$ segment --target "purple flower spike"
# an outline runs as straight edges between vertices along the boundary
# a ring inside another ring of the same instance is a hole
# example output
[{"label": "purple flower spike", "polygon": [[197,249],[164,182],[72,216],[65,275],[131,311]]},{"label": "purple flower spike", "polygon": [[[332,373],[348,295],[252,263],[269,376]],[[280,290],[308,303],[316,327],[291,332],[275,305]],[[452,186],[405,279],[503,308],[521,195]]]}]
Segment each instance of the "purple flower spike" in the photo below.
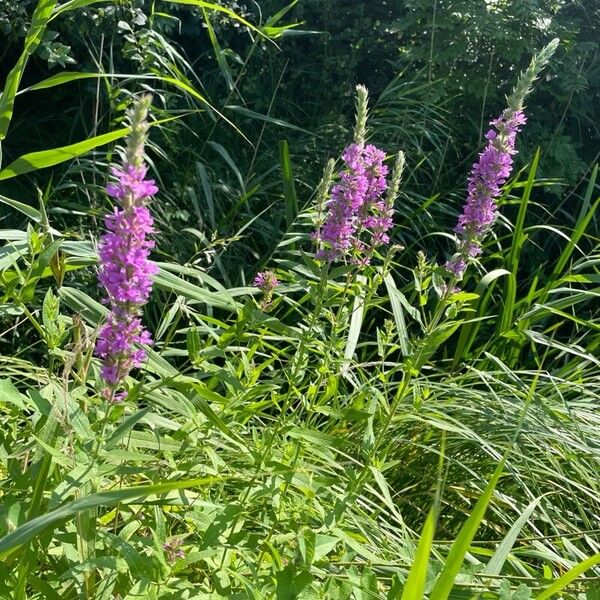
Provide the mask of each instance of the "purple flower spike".
[{"label": "purple flower spike", "polygon": [[481,255],[481,242],[497,218],[497,210],[496,199],[500,196],[502,187],[512,172],[516,136],[527,119],[521,110],[506,109],[499,118],[491,122],[493,128],[485,135],[489,143],[480,155],[478,162],[474,164],[468,182],[468,196],[461,215],[454,230],[459,236],[456,255],[446,263],[446,269],[458,279],[462,278],[466,270],[469,260]]},{"label": "purple flower spike", "polygon": [[106,291],[110,312],[106,323],[99,331],[96,346],[96,353],[102,360],[101,374],[106,386],[101,394],[112,404],[126,399],[126,392],[119,390],[132,369],[141,366],[146,358],[146,352],[142,347],[153,343],[150,334],[143,326],[141,319],[142,306],[148,301],[152,289],[153,277],[157,272],[157,266],[148,259],[155,242],[147,237],[154,232],[152,217],[145,203],[158,192],[154,180],[146,179],[147,167],[143,162],[144,144],[148,126],[146,119],[151,100],[150,96],[144,96],[131,112],[132,130],[128,143],[125,162],[122,167],[111,169],[117,181],[107,184],[106,192],[121,204],[103,219],[107,230],[101,237],[99,247],[100,269],[98,279]]},{"label": "purple flower spike", "polygon": [[102,266],[99,275],[99,280],[106,289],[110,303],[114,305],[130,303],[140,305],[145,304],[149,297],[152,285],[152,276],[156,274],[157,267],[148,261],[149,254],[154,245],[154,241],[148,239],[147,235],[153,233],[153,220],[147,207],[134,205],[128,211],[115,208],[114,213],[105,216],[105,224],[108,231],[102,236],[99,253]]},{"label": "purple flower spike", "polygon": [[374,146],[361,143],[349,145],[341,155],[346,167],[340,174],[340,182],[331,189],[331,198],[327,204],[327,215],[324,223],[313,236],[321,246],[316,253],[317,258],[332,262],[350,254],[353,262],[360,264],[368,264],[373,249],[377,246],[389,243],[387,232],[392,225],[393,205],[383,198],[388,186],[387,181],[388,168],[383,163],[386,154]]}]

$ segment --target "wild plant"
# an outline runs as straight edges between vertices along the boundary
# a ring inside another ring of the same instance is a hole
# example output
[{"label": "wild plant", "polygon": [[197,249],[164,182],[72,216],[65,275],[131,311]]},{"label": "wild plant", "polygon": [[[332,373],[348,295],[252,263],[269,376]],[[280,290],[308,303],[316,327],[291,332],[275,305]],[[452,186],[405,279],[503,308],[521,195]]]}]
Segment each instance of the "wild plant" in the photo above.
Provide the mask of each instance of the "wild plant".
[{"label": "wild plant", "polygon": [[[456,229],[457,254],[445,263],[421,250],[413,270],[395,236],[395,208],[401,200],[411,159],[400,150],[389,156],[370,137],[367,89],[357,88],[357,124],[339,165],[330,160],[313,196],[299,209],[290,169],[284,169],[283,184],[289,222],[275,253],[258,261],[252,287],[225,286],[201,266],[162,260],[161,236],[150,213],[161,201],[158,169],[151,169],[145,140],[158,125],[146,94],[131,104],[127,126],[87,145],[87,149],[127,137],[120,166],[111,169],[105,190],[111,205],[98,243],[53,229],[46,210],[52,192],[41,194],[40,209],[0,196],[1,201],[31,220],[26,230],[2,230],[6,244],[0,252],[3,334],[12,352],[1,358],[6,377],[0,380],[2,507],[0,554],[5,563],[0,592],[5,598],[367,598],[532,597],[584,597],[597,577],[598,439],[597,401],[600,395],[594,346],[599,315],[570,315],[589,347],[562,344],[531,328],[541,314],[559,316],[598,293],[585,288],[548,302],[569,283],[593,284],[597,257],[569,260],[599,202],[588,201],[556,273],[506,316],[512,334],[529,332],[535,368],[501,361],[473,331],[484,320],[497,319],[481,307],[497,273],[474,274],[485,267],[502,197],[508,186],[530,195],[535,180],[509,181],[525,96],[557,45],[551,42],[521,77],[471,174],[465,207]],[[0,181],[60,159],[33,153],[0,171]],[[11,95],[20,78],[15,76],[1,99],[9,122]],[[97,270],[99,286],[83,286],[83,272]],[[178,1],[225,12],[209,2]]]}]

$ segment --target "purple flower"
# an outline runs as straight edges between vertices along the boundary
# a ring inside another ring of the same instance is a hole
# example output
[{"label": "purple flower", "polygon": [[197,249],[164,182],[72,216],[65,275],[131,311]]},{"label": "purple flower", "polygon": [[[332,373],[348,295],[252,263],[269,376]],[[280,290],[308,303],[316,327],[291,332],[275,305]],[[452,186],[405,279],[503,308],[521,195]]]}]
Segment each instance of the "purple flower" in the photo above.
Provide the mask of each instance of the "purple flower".
[{"label": "purple flower", "polygon": [[340,182],[331,189],[331,198],[326,206],[327,212],[325,221],[313,236],[322,247],[318,249],[316,257],[331,262],[350,254],[353,262],[368,263],[374,247],[390,242],[386,232],[392,227],[393,206],[383,197],[387,187],[388,168],[383,164],[385,153],[372,145],[353,144],[346,148],[342,155],[345,167],[340,174]]},{"label": "purple flower", "polygon": [[265,310],[269,309],[272,303],[273,293],[274,289],[280,284],[275,274],[271,271],[267,270],[268,271],[259,272],[256,276],[252,284],[263,292],[263,296],[260,305],[261,309]]},{"label": "purple flower", "polygon": [[106,216],[104,221],[108,231],[102,236],[99,253],[101,262],[99,280],[106,289],[109,302],[113,305],[130,303],[140,305],[147,303],[152,285],[152,277],[157,271],[156,266],[147,260],[155,242],[146,237],[153,232],[153,220],[147,207],[134,205],[127,210],[115,208],[113,213]]},{"label": "purple flower", "polygon": [[506,109],[499,118],[491,122],[493,128],[486,135],[488,144],[479,157],[478,162],[474,164],[468,182],[468,192],[467,199],[454,231],[459,235],[456,255],[446,263],[446,269],[457,278],[461,278],[465,273],[469,260],[482,254],[481,242],[497,218],[497,210],[496,200],[501,193],[501,189],[512,172],[516,136],[526,119],[521,110]]},{"label": "purple flower", "polygon": [[143,327],[140,318],[131,316],[131,312],[125,312],[119,309],[110,313],[107,322],[100,330],[97,341],[96,348],[97,355],[103,358],[103,364],[101,369],[102,377],[110,387],[115,387],[124,380],[132,368],[141,366],[146,357],[146,352],[135,345],[148,345],[152,342],[150,334]]},{"label": "purple flower", "polygon": [[163,544],[163,548],[167,555],[168,560],[172,563],[179,559],[185,558],[185,553],[181,547],[182,545],[182,540],[177,538],[169,541]]},{"label": "purple flower", "polygon": [[140,347],[152,344],[150,333],[142,326],[141,309],[148,300],[152,289],[152,278],[157,272],[157,266],[148,260],[155,243],[147,237],[154,232],[152,217],[145,203],[159,191],[154,181],[146,178],[147,168],[143,161],[143,147],[147,128],[146,117],[150,102],[150,97],[143,97],[131,113],[132,133],[128,141],[127,156],[129,161],[120,168],[113,168],[112,172],[117,181],[107,184],[107,193],[120,202],[121,207],[117,207],[103,219],[107,230],[101,237],[99,247],[100,269],[98,279],[105,289],[110,310],[107,321],[99,331],[95,352],[102,360],[101,374],[107,386],[102,393],[111,402],[123,400],[127,394],[118,390],[132,369],[141,366],[146,357],[146,352]]},{"label": "purple flower", "polygon": [[265,271],[263,272],[259,272],[255,277],[253,284],[256,287],[266,293],[271,292],[280,284],[275,274],[271,271]]},{"label": "purple flower", "polygon": [[158,191],[154,180],[150,179],[145,179],[147,172],[147,166],[143,164],[139,167],[129,164],[120,169],[116,167],[111,168],[112,174],[117,178],[117,182],[108,184],[106,190],[109,195],[117,199],[122,200],[128,196],[139,198],[147,198],[155,195]]}]

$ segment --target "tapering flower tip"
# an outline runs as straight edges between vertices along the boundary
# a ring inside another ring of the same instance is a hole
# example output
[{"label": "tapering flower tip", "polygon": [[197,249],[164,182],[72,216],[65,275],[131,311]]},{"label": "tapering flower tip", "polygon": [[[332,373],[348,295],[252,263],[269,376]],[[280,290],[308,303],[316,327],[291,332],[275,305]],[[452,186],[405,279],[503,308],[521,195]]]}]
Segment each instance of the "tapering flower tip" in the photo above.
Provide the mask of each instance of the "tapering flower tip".
[{"label": "tapering flower tip", "polygon": [[128,139],[125,155],[125,163],[138,169],[142,167],[144,162],[144,148],[147,137],[149,126],[147,119],[152,100],[152,94],[145,94],[138,98],[130,110],[128,114],[130,122],[131,132]]},{"label": "tapering flower tip", "polygon": [[400,184],[405,164],[405,153],[399,150],[392,171],[390,185],[389,185],[386,197],[386,204],[393,207],[396,198],[398,194]]},{"label": "tapering flower tip", "polygon": [[360,84],[356,86],[356,121],[354,133],[354,142],[358,145],[365,143],[367,131],[368,109],[368,91],[366,87]]},{"label": "tapering flower tip", "polygon": [[253,282],[253,285],[265,293],[270,293],[280,284],[275,274],[271,271],[267,270],[257,274]]},{"label": "tapering flower tip", "polygon": [[515,111],[519,111],[523,109],[525,99],[532,90],[533,84],[550,60],[559,45],[559,38],[554,38],[551,42],[546,45],[542,50],[533,56],[527,69],[521,73],[515,86],[511,94],[507,99],[509,108]]},{"label": "tapering flower tip", "polygon": [[317,209],[321,214],[324,211],[325,205],[334,176],[335,163],[334,159],[329,159],[324,169],[323,175],[316,189],[316,198],[315,202]]}]

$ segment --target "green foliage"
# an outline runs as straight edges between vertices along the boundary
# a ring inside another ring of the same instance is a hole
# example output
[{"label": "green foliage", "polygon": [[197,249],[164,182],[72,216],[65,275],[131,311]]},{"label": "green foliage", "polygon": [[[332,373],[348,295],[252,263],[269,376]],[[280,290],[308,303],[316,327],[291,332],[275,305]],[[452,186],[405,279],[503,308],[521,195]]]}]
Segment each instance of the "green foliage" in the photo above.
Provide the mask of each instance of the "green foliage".
[{"label": "green foliage", "polygon": [[[261,3],[260,10],[230,2],[64,2],[58,5],[40,1],[49,12],[30,29],[31,2],[0,4],[11,16],[9,42],[19,46],[1,101],[6,136],[0,182],[0,557],[0,599],[161,598],[393,599],[590,597],[599,576],[600,452],[598,354],[600,336],[597,166],[565,195],[570,210],[551,214],[541,208],[556,180],[542,175],[543,147],[503,190],[501,222],[483,257],[459,291],[445,287],[441,258],[455,186],[464,187],[463,145],[472,137],[451,121],[472,116],[473,131],[514,78],[509,69],[550,34],[569,34],[557,71],[579,55],[588,32],[577,6],[546,3],[436,4],[434,35],[431,2],[377,3]],[[148,156],[162,192],[151,208],[157,219],[155,292],[145,312],[155,340],[146,365],[127,380],[128,399],[117,405],[103,400],[94,340],[106,314],[95,279],[96,241],[108,203],[102,191],[109,163],[118,160],[125,112],[140,89],[156,93]],[[365,91],[358,134],[388,145],[390,169],[400,146],[407,154],[398,154],[395,244],[367,266],[324,266],[313,259],[310,237],[335,176],[334,156],[352,139],[351,90],[358,81],[370,84],[373,100],[367,130]],[[56,57],[74,56],[78,70],[47,73],[39,22],[60,32]],[[578,88],[564,73],[540,84],[529,106],[567,91],[576,107]],[[273,269],[281,281],[267,304],[246,282],[261,268]],[[536,124],[556,127],[555,149],[574,114],[552,107]],[[73,126],[65,131],[66,116],[33,114],[44,97],[63,102]],[[489,80],[492,63],[494,78],[489,87],[464,85],[465,72],[478,82]],[[580,115],[588,123],[595,108],[591,102]],[[396,66],[417,65],[413,78]]]}]

